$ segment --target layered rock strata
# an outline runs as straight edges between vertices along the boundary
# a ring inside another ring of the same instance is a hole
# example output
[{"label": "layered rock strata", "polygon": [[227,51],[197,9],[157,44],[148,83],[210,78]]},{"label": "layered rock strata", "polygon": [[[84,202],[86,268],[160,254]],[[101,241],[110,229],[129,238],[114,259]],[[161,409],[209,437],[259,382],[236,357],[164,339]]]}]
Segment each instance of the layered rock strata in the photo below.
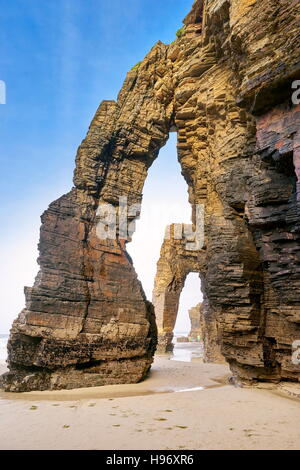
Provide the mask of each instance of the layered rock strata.
[{"label": "layered rock strata", "polygon": [[102,102],[77,155],[74,187],[71,192],[50,205],[42,218],[39,265],[40,271],[32,288],[26,288],[26,307],[13,325],[9,342],[9,373],[2,378],[2,388],[15,391],[72,387],[139,381],[144,377],[151,364],[156,342],[152,307],[147,301],[125,248],[126,240],[117,234],[116,240],[100,240],[96,232],[98,206],[105,202],[117,207],[119,196],[127,196],[131,204],[141,202],[143,186],[149,168],[167,139],[170,131],[176,129],[178,133],[178,154],[184,176],[188,184],[191,205],[205,204],[205,264],[198,267],[210,310],[217,316],[222,338],[222,351],[236,377],[242,381],[299,381],[300,371],[299,361],[293,360],[293,349],[300,339],[300,234],[300,106],[297,100],[291,100],[293,83],[300,75],[299,45],[300,5],[299,0],[196,0],[180,37],[170,45],[157,43],[139,66],[130,71],[116,102]]},{"label": "layered rock strata", "polygon": [[[159,260],[157,264],[157,270],[154,285],[152,302],[154,306],[158,331],[158,345],[157,350],[160,354],[172,351],[174,346],[173,344],[174,330],[178,313],[180,298],[188,274],[193,272],[198,273],[204,270],[205,256],[205,250],[187,250],[189,241],[184,235],[183,226],[180,224],[174,224],[167,228],[168,235],[163,242]],[[192,225],[187,232],[191,233]],[[199,289],[199,299],[201,296],[200,287]]]}]

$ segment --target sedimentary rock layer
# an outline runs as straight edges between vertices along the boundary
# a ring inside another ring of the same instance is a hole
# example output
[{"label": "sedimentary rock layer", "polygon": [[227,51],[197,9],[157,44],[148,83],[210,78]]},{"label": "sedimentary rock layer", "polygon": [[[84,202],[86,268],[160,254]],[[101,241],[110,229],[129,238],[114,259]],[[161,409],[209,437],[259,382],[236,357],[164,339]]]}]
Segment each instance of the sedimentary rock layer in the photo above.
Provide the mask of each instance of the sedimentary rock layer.
[{"label": "sedimentary rock layer", "polygon": [[[154,284],[153,297],[152,301],[155,311],[158,330],[158,352],[165,353],[173,350],[173,333],[177,318],[179,306],[180,297],[188,274],[193,272],[198,273],[204,270],[204,266],[206,255],[204,250],[188,250],[188,239],[184,236],[182,224],[174,224],[167,228],[168,235],[164,241],[161,249],[160,258],[157,264],[157,271]],[[192,233],[192,226],[188,226],[188,232]],[[199,288],[199,299],[201,293]]]},{"label": "sedimentary rock layer", "polygon": [[205,238],[206,260],[199,270],[209,306],[217,316],[222,332],[222,352],[239,380],[300,380],[299,364],[292,360],[293,343],[300,338],[300,306],[299,211],[300,171],[299,154],[300,106],[291,101],[291,85],[300,72],[299,49],[299,0],[196,0],[180,37],[170,45],[157,43],[139,66],[130,71],[116,102],[102,102],[77,155],[74,187],[71,192],[52,204],[42,217],[39,264],[40,270],[33,287],[26,290],[26,307],[13,325],[9,343],[9,373],[1,380],[4,389],[17,391],[140,381],[150,367],[156,343],[152,308],[147,302],[125,248],[125,240],[105,241],[96,236],[97,208],[105,201],[117,207],[119,196],[128,196],[130,204],[140,202],[147,171],[173,129],[178,131],[178,154],[184,176],[189,186],[190,203],[194,206],[199,203],[205,204]]},{"label": "sedimentary rock layer", "polygon": [[190,340],[194,340],[199,338],[203,345],[203,361],[209,363],[215,363],[224,362],[224,357],[221,351],[222,338],[220,325],[218,319],[211,308],[210,308],[204,292],[204,301],[196,306],[189,310],[189,315],[191,322]]}]

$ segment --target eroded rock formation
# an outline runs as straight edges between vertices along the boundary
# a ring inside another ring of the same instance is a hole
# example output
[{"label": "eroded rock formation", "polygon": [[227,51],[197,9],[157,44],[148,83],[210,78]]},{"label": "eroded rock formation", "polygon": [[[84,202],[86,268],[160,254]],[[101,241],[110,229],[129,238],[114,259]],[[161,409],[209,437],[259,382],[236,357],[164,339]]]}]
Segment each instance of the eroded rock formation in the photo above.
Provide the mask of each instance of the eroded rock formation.
[{"label": "eroded rock formation", "polygon": [[[158,333],[158,343],[157,352],[163,354],[172,351],[174,346],[173,342],[174,330],[178,314],[180,298],[188,274],[193,272],[199,274],[200,279],[204,280],[206,267],[206,248],[189,250],[192,237],[188,234],[193,233],[193,227],[175,223],[166,229],[166,236],[162,246],[155,279],[152,302],[155,310]],[[222,341],[220,320],[215,309],[210,306],[204,286],[201,282],[203,301],[189,311],[192,329],[189,336],[191,339],[200,336],[203,343],[203,356],[205,362],[220,362],[224,360],[221,350]],[[201,293],[199,287],[199,299]]]},{"label": "eroded rock formation", "polygon": [[140,202],[147,171],[167,139],[170,129],[178,130],[178,152],[183,174],[188,184],[191,204],[205,204],[205,262],[202,271],[202,282],[210,309],[217,315],[222,335],[222,351],[239,380],[300,380],[300,367],[292,361],[292,343],[300,338],[300,262],[299,258],[300,142],[300,106],[291,103],[291,83],[300,76],[299,37],[300,2],[295,0],[196,0],[180,38],[168,46],[158,42],[140,65],[129,72],[117,101],[102,102],[78,152],[73,190],[49,206],[42,218],[39,265],[40,271],[33,287],[26,290],[26,308],[13,325],[9,343],[9,372],[1,381],[5,389],[14,391],[94,385],[137,381],[144,377],[151,364],[156,342],[153,312],[145,297],[125,248],[125,240],[105,241],[96,237],[97,209],[102,201],[117,206],[119,196],[128,196],[130,203]]},{"label": "eroded rock formation", "polygon": [[196,306],[189,310],[189,314],[191,322],[190,340],[195,340],[198,336],[203,343],[203,356],[204,362],[211,363],[217,363],[224,362],[224,356],[222,355],[221,348],[222,343],[221,328],[218,319],[214,313],[210,308],[204,293],[204,301]]},{"label": "eroded rock formation", "polygon": [[202,336],[201,323],[202,307],[202,303],[200,303],[190,309],[189,310],[189,316],[191,323],[191,329],[189,333],[189,337],[191,341],[199,341]]},{"label": "eroded rock formation", "polygon": [[[187,250],[188,239],[184,236],[182,224],[174,224],[167,228],[168,235],[163,242],[159,260],[157,264],[157,271],[155,279],[152,302],[154,306],[158,331],[158,353],[165,353],[173,350],[173,333],[176,322],[179,306],[180,296],[182,291],[188,274],[193,272],[198,273],[204,271],[205,256],[205,250]],[[191,232],[192,226],[190,226],[188,232]],[[201,293],[199,288],[199,299]]]}]

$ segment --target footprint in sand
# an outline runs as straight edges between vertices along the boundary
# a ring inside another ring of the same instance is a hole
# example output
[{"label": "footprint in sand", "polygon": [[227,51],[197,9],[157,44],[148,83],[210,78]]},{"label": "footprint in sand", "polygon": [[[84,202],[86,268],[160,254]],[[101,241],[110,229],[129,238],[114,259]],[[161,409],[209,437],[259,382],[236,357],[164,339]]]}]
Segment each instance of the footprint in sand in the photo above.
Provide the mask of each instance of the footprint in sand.
[{"label": "footprint in sand", "polygon": [[250,438],[251,437],[259,437],[259,434],[256,433],[255,430],[249,429],[249,430],[247,429],[242,430],[245,432],[246,436]]}]

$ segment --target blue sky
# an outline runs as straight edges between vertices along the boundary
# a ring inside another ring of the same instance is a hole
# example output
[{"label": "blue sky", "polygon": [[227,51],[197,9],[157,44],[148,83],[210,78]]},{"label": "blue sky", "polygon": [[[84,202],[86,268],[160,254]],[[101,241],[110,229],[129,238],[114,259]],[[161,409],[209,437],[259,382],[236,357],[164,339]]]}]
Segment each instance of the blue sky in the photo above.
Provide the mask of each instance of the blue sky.
[{"label": "blue sky", "polygon": [[[0,315],[0,331],[7,331],[13,319],[24,304],[23,285],[31,285],[36,271],[36,247],[41,214],[47,207],[49,203],[71,189],[75,154],[101,99],[115,99],[128,70],[145,56],[157,40],[168,43],[174,40],[176,32],[182,25],[181,21],[190,9],[193,0],[0,0],[1,16],[0,41],[0,79],[7,83],[7,105],[0,105],[0,156],[1,160],[0,187],[1,196],[0,217],[2,222],[0,236],[0,288],[1,292]],[[175,140],[172,136],[159,161],[155,163],[145,189],[145,199],[149,193],[165,194],[167,175],[174,174],[174,178],[169,181],[169,193],[174,189],[188,214],[188,208],[185,183],[182,179],[176,157]],[[153,259],[151,268],[136,267],[141,278],[146,278],[146,273],[153,272]],[[134,241],[131,251],[134,258],[139,255],[138,242]],[[150,282],[148,274],[145,287],[149,297]],[[155,252],[157,257],[158,241]]]}]

